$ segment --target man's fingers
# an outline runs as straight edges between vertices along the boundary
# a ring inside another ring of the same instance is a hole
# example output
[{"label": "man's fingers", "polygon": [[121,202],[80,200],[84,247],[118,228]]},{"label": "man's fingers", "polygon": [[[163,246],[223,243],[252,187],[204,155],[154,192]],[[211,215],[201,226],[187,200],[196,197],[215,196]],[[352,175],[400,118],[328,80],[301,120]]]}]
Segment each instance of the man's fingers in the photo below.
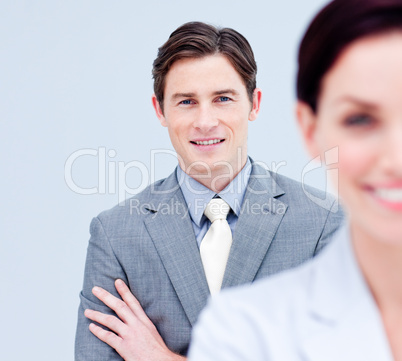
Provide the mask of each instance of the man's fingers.
[{"label": "man's fingers", "polygon": [[131,306],[132,305],[135,307],[141,307],[138,301],[133,295],[129,288],[128,287],[125,283],[125,282],[120,279],[115,280],[115,285],[116,289],[120,295],[127,304]]},{"label": "man's fingers", "polygon": [[100,287],[94,287],[92,290],[93,294],[107,306],[113,310],[123,322],[127,322],[130,320],[130,316],[132,316],[132,312],[125,302],[114,296],[107,291]]},{"label": "man's fingers", "polygon": [[[115,284],[117,290],[123,300],[119,299],[100,287],[94,287],[93,290],[94,295],[107,306],[116,312],[117,317],[115,316],[92,310],[85,310],[85,316],[95,322],[110,329],[106,330],[94,324],[89,325],[90,331],[101,340],[113,348],[126,360],[177,360],[170,356],[176,356],[169,350],[155,327],[142,308],[140,304],[122,280],[117,280]],[[157,355],[143,358],[136,355],[142,355],[143,352],[150,352]]]},{"label": "man's fingers", "polygon": [[102,312],[87,309],[84,313],[87,318],[109,328],[112,331],[116,333],[121,336],[124,336],[125,326],[126,328],[125,324],[116,317],[112,315],[101,313]]},{"label": "man's fingers", "polygon": [[111,331],[104,330],[104,329],[92,323],[89,326],[89,330],[97,337],[102,341],[106,343],[113,348],[116,349],[118,348],[122,341],[122,339]]},{"label": "man's fingers", "polygon": [[115,282],[115,286],[118,292],[124,301],[130,308],[137,318],[144,323],[149,323],[153,324],[151,322],[138,301],[134,296],[126,284],[121,279],[117,279]]}]

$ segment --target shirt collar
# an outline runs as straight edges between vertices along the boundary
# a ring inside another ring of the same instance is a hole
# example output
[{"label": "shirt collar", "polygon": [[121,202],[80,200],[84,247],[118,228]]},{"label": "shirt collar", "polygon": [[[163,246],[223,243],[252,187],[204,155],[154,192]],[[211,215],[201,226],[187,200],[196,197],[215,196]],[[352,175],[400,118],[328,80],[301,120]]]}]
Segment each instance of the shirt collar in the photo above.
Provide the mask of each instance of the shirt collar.
[{"label": "shirt collar", "polygon": [[248,157],[245,165],[236,177],[229,183],[227,187],[217,194],[200,183],[186,173],[178,165],[176,175],[183,194],[187,204],[192,221],[199,227],[200,227],[203,214],[206,206],[212,198],[216,195],[223,199],[229,205],[236,216],[239,216],[245,193],[252,169],[252,165],[250,160]]}]

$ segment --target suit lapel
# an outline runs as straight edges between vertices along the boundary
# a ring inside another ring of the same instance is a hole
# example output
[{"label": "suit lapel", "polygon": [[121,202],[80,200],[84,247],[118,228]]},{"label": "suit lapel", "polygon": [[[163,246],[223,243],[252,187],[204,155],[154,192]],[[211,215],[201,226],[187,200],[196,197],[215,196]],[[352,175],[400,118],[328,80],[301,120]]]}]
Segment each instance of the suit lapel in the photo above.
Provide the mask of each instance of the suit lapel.
[{"label": "suit lapel", "polygon": [[[193,229],[185,201],[179,186],[174,172],[170,177],[165,180],[161,187],[154,190],[158,193],[149,207],[150,213],[145,220],[145,224],[180,301],[191,324],[194,325],[200,312],[205,305],[209,295],[209,291]],[[169,192],[165,190],[174,190]]]},{"label": "suit lapel", "polygon": [[345,227],[338,233],[339,237],[331,246],[333,248],[320,259],[320,271],[312,275],[311,294],[309,305],[309,322],[305,327],[306,339],[301,342],[303,358],[313,361],[326,360],[331,361],[347,359],[356,360],[373,360],[391,361],[392,357],[381,318],[374,300],[367,286],[355,259],[351,245],[348,238],[347,228]]},{"label": "suit lapel", "polygon": [[253,163],[253,170],[248,184],[241,211],[233,237],[233,241],[223,281],[223,287],[229,287],[252,282],[256,275],[281,222],[282,218],[288,206],[274,197],[285,194],[279,187],[267,171]]},{"label": "suit lapel", "polygon": [[[206,304],[208,296],[210,295],[193,229],[184,197],[179,187],[175,172],[154,190],[155,197],[149,202],[149,213],[144,222],[174,288],[191,324],[195,324],[199,314]],[[287,209],[287,205],[275,198],[284,193],[267,171],[257,165],[253,164],[253,169],[247,188],[240,215],[233,237],[233,241],[223,281],[223,287],[235,286],[253,281],[257,273]]]}]

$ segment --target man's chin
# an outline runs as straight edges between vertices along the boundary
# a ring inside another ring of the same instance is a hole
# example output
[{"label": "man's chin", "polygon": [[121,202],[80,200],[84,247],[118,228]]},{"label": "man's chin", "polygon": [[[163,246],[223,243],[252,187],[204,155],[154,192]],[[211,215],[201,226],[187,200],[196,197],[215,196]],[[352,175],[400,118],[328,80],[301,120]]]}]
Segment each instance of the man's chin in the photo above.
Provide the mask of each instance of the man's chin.
[{"label": "man's chin", "polygon": [[209,177],[217,176],[218,174],[223,176],[226,175],[233,178],[235,171],[231,163],[227,161],[221,160],[216,160],[212,162],[207,162],[201,161],[195,162],[187,167],[186,173],[191,176],[195,177],[199,176],[204,178]]}]

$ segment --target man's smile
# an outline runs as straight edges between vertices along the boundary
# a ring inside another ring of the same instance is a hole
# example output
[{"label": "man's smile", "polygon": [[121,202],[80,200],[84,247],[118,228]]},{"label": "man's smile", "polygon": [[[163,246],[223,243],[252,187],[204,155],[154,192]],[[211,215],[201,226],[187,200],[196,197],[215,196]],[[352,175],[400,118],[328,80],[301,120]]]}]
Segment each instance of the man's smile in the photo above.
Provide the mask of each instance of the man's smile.
[{"label": "man's smile", "polygon": [[215,138],[216,139],[199,140],[190,141],[190,143],[197,145],[205,146],[220,143],[225,141],[225,139]]}]

